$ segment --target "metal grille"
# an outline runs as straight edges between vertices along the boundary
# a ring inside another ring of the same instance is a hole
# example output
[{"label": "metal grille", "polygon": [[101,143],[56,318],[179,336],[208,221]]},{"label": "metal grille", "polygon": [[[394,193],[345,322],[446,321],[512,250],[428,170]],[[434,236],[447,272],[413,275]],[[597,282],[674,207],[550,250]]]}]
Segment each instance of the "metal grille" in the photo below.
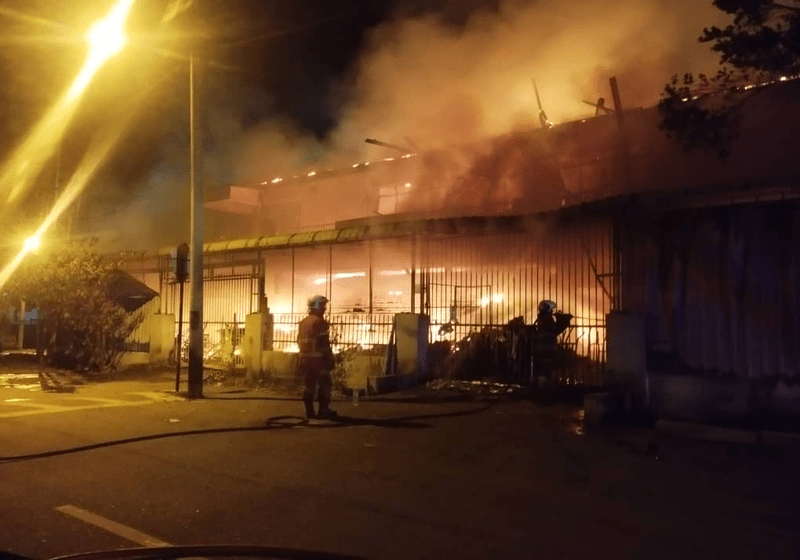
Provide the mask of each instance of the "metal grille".
[{"label": "metal grille", "polygon": [[[421,311],[431,316],[430,341],[448,340],[454,343],[485,327],[500,327],[519,316],[529,325],[535,320],[538,302],[546,298],[556,301],[560,310],[574,315],[573,324],[561,337],[561,346],[571,358],[560,379],[565,383],[601,385],[606,355],[606,314],[618,305],[621,278],[615,232],[611,220],[583,220],[582,224],[530,219],[524,231],[489,231],[480,236],[463,234],[435,235],[420,234],[391,239],[231,253],[215,269],[249,273],[210,276],[204,280],[204,329],[207,361],[226,361],[239,345],[245,316],[258,309],[259,279],[255,269],[264,269],[264,294],[274,315],[274,350],[296,351],[297,325],[304,315],[306,297],[319,292],[331,299],[329,309],[337,350],[358,346],[382,345],[388,342],[394,312]],[[164,312],[177,313],[177,284],[166,283]],[[188,289],[184,301],[184,341],[188,340]]]},{"label": "metal grille", "polygon": [[[539,300],[554,299],[561,310],[574,316],[572,325],[559,339],[567,359],[560,381],[569,384],[601,385],[606,355],[606,315],[612,309],[618,284],[618,266],[614,256],[614,231],[608,221],[577,225],[536,223],[525,232],[497,233],[480,236],[418,237],[389,241],[353,243],[343,247],[320,247],[284,252],[280,258],[268,258],[267,277],[286,278],[286,282],[266,292],[270,298],[277,294],[277,309],[287,309],[291,301],[295,309],[302,308],[302,300],[315,291],[332,298],[330,319],[338,350],[357,345],[370,346],[388,343],[393,313],[410,310],[423,311],[431,317],[430,341],[458,341],[483,328],[503,326],[516,317],[523,317],[527,325],[535,321]],[[275,315],[274,349],[296,352],[297,323],[306,315],[301,313],[279,313]],[[362,313],[366,309],[385,313]]]},{"label": "metal grille", "polygon": [[[244,334],[245,316],[258,310],[258,277],[253,274],[245,275],[216,276],[203,279],[203,316],[204,362],[211,364],[226,364],[243,365],[241,354],[241,344]],[[189,286],[187,282],[184,292],[181,357],[183,361],[188,361],[189,321]],[[176,338],[178,326],[177,316],[179,309],[179,284],[172,282],[167,285],[165,306],[166,312],[176,314]]]},{"label": "metal grille", "polygon": [[[388,345],[394,314],[365,314],[341,313],[325,316],[330,324],[332,346],[335,353],[359,346],[365,349],[371,349]],[[297,342],[297,333],[298,323],[307,315],[303,313],[274,314],[274,326],[273,349],[281,351],[294,352],[298,351]]]},{"label": "metal grille", "polygon": [[147,322],[147,318],[157,312],[161,307],[160,297],[156,297],[131,315],[139,314],[143,319],[137,327],[132,331],[123,344],[123,346],[126,352],[141,352],[145,353],[150,351],[150,328]]},{"label": "metal grille", "polygon": [[484,327],[504,325],[516,317],[523,317],[528,325],[535,320],[538,302],[545,299],[555,300],[559,309],[574,316],[572,325],[561,337],[560,344],[570,358],[561,376],[564,383],[600,385],[606,357],[605,338],[606,314],[612,309],[614,266],[612,246],[613,232],[610,224],[599,223],[591,225],[542,225],[540,231],[469,237],[424,240],[421,244],[420,285],[416,292],[420,308],[431,317],[431,339],[457,341]]}]

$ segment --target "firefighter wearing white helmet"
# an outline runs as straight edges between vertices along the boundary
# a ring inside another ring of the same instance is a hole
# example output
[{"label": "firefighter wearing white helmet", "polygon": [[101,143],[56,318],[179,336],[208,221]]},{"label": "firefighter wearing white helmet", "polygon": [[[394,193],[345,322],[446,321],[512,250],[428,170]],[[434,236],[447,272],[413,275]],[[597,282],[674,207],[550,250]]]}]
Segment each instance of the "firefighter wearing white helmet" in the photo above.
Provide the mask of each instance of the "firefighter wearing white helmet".
[{"label": "firefighter wearing white helmet", "polygon": [[[314,295],[308,299],[308,315],[299,323],[298,335],[299,358],[298,363],[299,371],[304,383],[303,399],[307,418],[334,418],[337,414],[329,408],[332,384],[331,371],[334,366],[333,354],[330,342],[329,325],[324,318],[328,300],[324,295]],[[315,393],[319,404],[319,410],[315,413],[314,407]]]}]

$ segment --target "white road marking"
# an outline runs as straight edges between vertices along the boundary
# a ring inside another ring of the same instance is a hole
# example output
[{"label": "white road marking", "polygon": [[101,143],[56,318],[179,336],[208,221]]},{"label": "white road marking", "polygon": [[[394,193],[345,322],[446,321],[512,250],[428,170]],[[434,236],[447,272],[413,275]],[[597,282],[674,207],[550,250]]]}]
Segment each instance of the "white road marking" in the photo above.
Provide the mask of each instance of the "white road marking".
[{"label": "white road marking", "polygon": [[143,546],[149,547],[170,546],[170,544],[155,537],[149,535],[127,526],[108,519],[96,514],[73,505],[64,505],[55,508],[56,510],[128,540]]},{"label": "white road marking", "polygon": [[10,418],[24,416],[74,411],[109,408],[148,405],[160,402],[155,400],[148,400],[146,401],[119,401],[107,402],[96,404],[76,406],[65,406],[41,403],[28,402],[24,403],[7,403],[11,405],[19,404],[28,407],[35,407],[35,410],[28,410],[13,412],[0,413],[0,418]]},{"label": "white road marking", "polygon": [[180,396],[163,392],[150,391],[148,392],[135,392],[130,394],[142,396],[151,399],[164,402],[169,402],[184,401],[185,399]]}]

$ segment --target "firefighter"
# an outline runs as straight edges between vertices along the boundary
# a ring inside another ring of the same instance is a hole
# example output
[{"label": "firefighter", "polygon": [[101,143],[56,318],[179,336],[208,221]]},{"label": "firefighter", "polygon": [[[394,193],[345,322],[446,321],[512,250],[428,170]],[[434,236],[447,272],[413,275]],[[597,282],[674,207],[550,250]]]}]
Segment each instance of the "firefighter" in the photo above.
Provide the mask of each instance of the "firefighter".
[{"label": "firefighter", "polygon": [[[298,364],[299,372],[304,384],[303,399],[307,419],[319,418],[324,419],[337,417],[336,413],[329,408],[332,384],[331,371],[334,367],[334,359],[330,343],[329,324],[324,318],[328,299],[321,295],[315,295],[308,299],[308,315],[299,323],[298,334],[299,357]],[[314,404],[315,392],[319,403],[319,410],[315,415]]]},{"label": "firefighter", "polygon": [[552,381],[552,377],[557,350],[557,327],[554,312],[556,308],[556,303],[550,300],[544,300],[539,303],[537,318],[533,326],[533,343],[532,354],[534,370],[531,377],[538,377],[540,382],[546,383]]}]

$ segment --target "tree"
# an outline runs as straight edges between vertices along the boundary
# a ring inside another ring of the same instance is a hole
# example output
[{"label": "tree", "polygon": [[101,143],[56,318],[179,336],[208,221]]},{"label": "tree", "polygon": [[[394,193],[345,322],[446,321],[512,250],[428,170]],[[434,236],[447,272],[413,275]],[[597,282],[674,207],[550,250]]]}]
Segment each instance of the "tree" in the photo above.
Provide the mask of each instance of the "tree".
[{"label": "tree", "polygon": [[40,354],[45,350],[47,359],[51,366],[79,371],[105,371],[116,368],[125,351],[123,343],[144,318],[140,312],[129,313],[111,297],[110,287],[113,279],[120,269],[120,264],[96,251],[94,242],[81,242],[37,251],[27,256],[7,285],[2,295],[5,306],[17,305],[24,299],[28,308],[38,310],[37,328]]},{"label": "tree", "polygon": [[[686,74],[681,78],[674,76],[666,86],[659,107],[662,115],[661,128],[685,149],[701,149],[713,152],[723,159],[727,158],[731,141],[735,138],[739,116],[738,109],[744,97],[741,93],[754,86],[797,76],[800,72],[800,0],[787,0],[780,2],[769,0],[713,0],[714,6],[732,16],[732,22],[724,28],[714,26],[704,29],[699,41],[710,44],[713,51],[719,53],[721,68],[714,77]],[[710,93],[722,98],[707,104],[706,98]]]}]

